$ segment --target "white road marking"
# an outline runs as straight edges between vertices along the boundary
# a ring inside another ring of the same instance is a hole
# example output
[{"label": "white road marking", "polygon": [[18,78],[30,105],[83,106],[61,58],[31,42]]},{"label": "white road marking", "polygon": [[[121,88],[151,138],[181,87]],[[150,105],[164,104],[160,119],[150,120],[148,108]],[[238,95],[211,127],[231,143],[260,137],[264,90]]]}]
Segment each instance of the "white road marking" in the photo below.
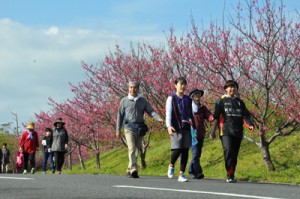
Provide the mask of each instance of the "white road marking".
[{"label": "white road marking", "polygon": [[282,198],[267,197],[261,196],[248,195],[238,194],[231,193],[213,192],[203,191],[187,190],[183,190],[173,189],[165,188],[147,187],[134,186],[120,185],[114,185],[113,187],[125,188],[140,189],[157,190],[168,191],[179,192],[196,193],[209,194],[213,195],[230,196],[243,198],[247,198],[264,199],[284,199]]},{"label": "white road marking", "polygon": [[6,177],[0,176],[0,179],[11,179],[16,180],[14,179],[19,180],[34,180],[34,178],[30,178],[18,177]]}]

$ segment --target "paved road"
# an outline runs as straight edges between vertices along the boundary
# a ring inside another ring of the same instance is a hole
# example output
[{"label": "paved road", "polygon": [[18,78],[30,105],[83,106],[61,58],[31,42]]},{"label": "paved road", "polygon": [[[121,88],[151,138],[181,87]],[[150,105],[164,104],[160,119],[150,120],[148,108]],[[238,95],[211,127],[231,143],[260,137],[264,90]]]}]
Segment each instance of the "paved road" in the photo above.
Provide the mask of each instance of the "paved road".
[{"label": "paved road", "polygon": [[300,186],[276,184],[268,184],[244,182],[239,182],[235,184],[231,184],[227,183],[223,180],[215,180],[211,179],[197,180],[192,179],[188,182],[184,183],[177,182],[177,179],[169,179],[166,177],[154,177],[142,176],[138,179],[130,179],[125,176],[109,175],[43,175],[37,174],[33,175],[11,174],[2,174],[0,177],[0,199],[33,199],[37,198],[42,199],[59,199],[68,198],[81,199],[88,198],[92,199],[105,198],[131,199],[142,198],[174,198],[189,199],[193,198],[202,199],[239,199],[241,198],[272,199],[284,198],[289,199],[300,199]]}]

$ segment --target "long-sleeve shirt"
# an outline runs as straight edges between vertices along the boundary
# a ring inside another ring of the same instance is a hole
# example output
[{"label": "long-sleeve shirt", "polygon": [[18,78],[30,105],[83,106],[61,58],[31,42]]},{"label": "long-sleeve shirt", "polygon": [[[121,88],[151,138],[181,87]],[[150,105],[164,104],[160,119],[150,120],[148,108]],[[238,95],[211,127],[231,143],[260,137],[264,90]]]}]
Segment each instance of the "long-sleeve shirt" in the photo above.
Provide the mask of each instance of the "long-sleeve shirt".
[{"label": "long-sleeve shirt", "polygon": [[[154,119],[158,120],[162,119],[160,117],[154,110],[150,104],[145,98],[141,97],[140,97],[136,100],[132,100],[128,98],[128,96],[122,98],[118,110],[116,128],[116,132],[120,132],[120,130],[125,119],[125,121],[127,121],[135,123],[143,123],[144,121],[144,113],[146,112],[149,116],[154,118]],[[124,128],[127,129],[132,130],[130,126],[125,123]]]}]

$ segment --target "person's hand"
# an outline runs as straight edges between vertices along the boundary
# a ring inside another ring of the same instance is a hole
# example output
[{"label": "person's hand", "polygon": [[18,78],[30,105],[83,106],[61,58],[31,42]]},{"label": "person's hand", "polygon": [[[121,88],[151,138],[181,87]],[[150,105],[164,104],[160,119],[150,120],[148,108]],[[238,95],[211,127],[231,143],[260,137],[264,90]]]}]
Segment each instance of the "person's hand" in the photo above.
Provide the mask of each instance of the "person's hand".
[{"label": "person's hand", "polygon": [[174,134],[175,130],[171,125],[170,127],[169,125],[168,130],[169,135],[173,136],[172,135]]},{"label": "person's hand", "polygon": [[69,149],[68,148],[68,144],[65,144],[65,150]]},{"label": "person's hand", "polygon": [[120,137],[120,132],[116,132],[116,138],[119,139]]},{"label": "person's hand", "polygon": [[249,129],[251,131],[253,131],[254,130],[254,126],[250,126]]},{"label": "person's hand", "polygon": [[19,149],[20,152],[23,152],[23,150],[21,146]]}]

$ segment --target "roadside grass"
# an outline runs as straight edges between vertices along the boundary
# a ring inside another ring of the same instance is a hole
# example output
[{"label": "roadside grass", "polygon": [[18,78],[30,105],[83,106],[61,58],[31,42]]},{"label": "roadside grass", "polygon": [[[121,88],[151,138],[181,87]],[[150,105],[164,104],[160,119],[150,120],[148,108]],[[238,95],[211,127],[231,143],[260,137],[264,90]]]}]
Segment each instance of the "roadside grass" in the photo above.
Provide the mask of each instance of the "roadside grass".
[{"label": "roadside grass", "polygon": [[[266,167],[262,158],[259,147],[258,147],[244,139],[242,143],[238,159],[238,163],[236,171],[236,179],[241,180],[256,182],[285,183],[296,184],[300,184],[300,135],[297,133],[286,137],[281,137],[273,142],[270,147],[271,157],[276,170],[274,171],[267,171]],[[72,170],[64,170],[63,173],[74,174],[106,174],[125,175],[128,161],[127,149],[123,146],[101,153],[100,156],[100,170],[95,168],[95,158],[91,156],[91,159],[85,161],[86,170],[83,170],[80,165],[73,166]],[[167,168],[170,160],[170,142],[166,133],[154,133],[151,138],[150,146],[147,150],[146,159],[147,167],[144,169],[140,169],[139,174],[141,176],[166,176],[167,172]],[[219,139],[214,140],[214,141],[207,138],[204,143],[201,160],[201,164],[206,178],[226,179],[226,174],[224,165],[222,145]],[[175,166],[175,173],[179,171],[179,159]],[[189,157],[189,163],[191,159],[191,151]],[[137,161],[141,161],[139,157]],[[188,164],[187,166],[186,174],[188,169]]]}]

